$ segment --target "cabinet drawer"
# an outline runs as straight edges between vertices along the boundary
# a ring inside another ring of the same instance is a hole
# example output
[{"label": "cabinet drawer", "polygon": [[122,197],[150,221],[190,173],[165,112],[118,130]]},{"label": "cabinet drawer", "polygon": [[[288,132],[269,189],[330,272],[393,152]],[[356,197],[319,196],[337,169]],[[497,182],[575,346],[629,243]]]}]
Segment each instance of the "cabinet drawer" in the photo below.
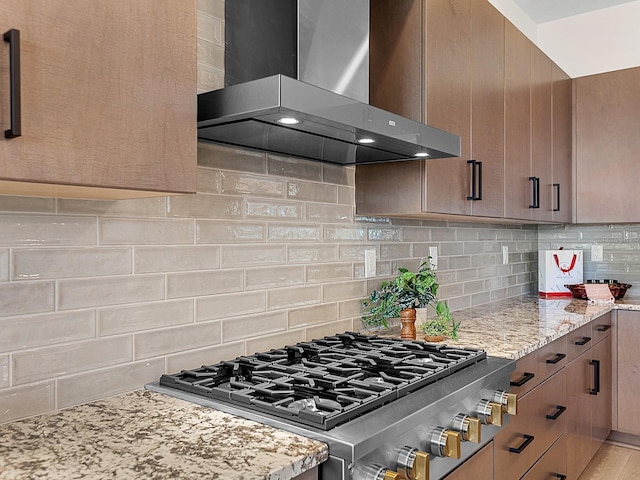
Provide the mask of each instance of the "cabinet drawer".
[{"label": "cabinet drawer", "polygon": [[591,322],[592,328],[592,335],[594,344],[611,335],[612,320],[612,316],[611,312],[608,313],[597,318]]},{"label": "cabinet drawer", "polygon": [[567,341],[567,354],[568,356],[567,361],[571,361],[590,349],[595,342],[593,341],[591,323],[589,323],[569,333],[565,336]]},{"label": "cabinet drawer", "polygon": [[557,479],[567,475],[567,436],[563,435],[560,439],[555,442],[552,446],[521,480],[544,480]]},{"label": "cabinet drawer", "polygon": [[519,408],[518,415],[510,417],[510,424],[496,435],[494,439],[495,457],[495,480],[511,480],[520,478],[566,430],[566,377],[563,369],[519,399]]},{"label": "cabinet drawer", "polygon": [[525,356],[517,361],[515,370],[511,376],[511,385],[510,392],[515,393],[521,396],[525,394],[565,366],[567,362],[567,353],[566,338],[562,337]]}]

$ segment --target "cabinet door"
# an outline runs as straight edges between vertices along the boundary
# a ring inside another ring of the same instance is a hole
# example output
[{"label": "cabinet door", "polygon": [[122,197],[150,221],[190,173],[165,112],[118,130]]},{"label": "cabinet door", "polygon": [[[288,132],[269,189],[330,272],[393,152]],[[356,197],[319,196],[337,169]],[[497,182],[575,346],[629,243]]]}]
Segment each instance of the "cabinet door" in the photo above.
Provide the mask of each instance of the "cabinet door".
[{"label": "cabinet door", "polygon": [[577,480],[581,473],[592,458],[591,419],[591,413],[593,401],[593,396],[589,393],[592,387],[593,367],[589,365],[591,351],[587,351],[568,364],[566,368],[567,378],[567,437],[570,453],[567,458],[567,478]]},{"label": "cabinet door", "polygon": [[538,208],[531,208],[531,218],[540,221],[552,221],[552,197],[553,193],[552,180],[552,61],[536,46],[531,44],[531,176],[536,177],[539,183],[539,197],[537,203]]},{"label": "cabinet door", "polygon": [[553,218],[554,222],[570,223],[572,219],[572,181],[572,85],[570,77],[560,69],[557,65],[553,64],[552,68],[553,80],[552,102],[553,106],[553,129],[552,133],[553,145],[553,174],[552,179],[553,185],[552,194]]},{"label": "cabinet door", "polygon": [[446,480],[466,480],[470,479],[479,480],[493,480],[494,472],[493,447],[493,442],[490,442],[459,467],[450,474],[445,477]]},{"label": "cabinet door", "polygon": [[[43,0],[7,0],[0,3],[0,27],[3,32],[11,28],[20,30],[21,57],[22,137],[0,140],[0,192],[16,194],[60,194],[66,196],[87,196],[87,189],[67,187],[48,189],[43,184],[69,185],[113,189],[94,195],[117,198],[129,196],[121,190],[180,192],[195,192],[196,156],[196,85],[195,2],[179,0],[152,1],[104,0],[97,1],[73,0],[54,2]],[[8,128],[8,48],[4,48],[0,60],[0,107],[3,129]]]},{"label": "cabinet door", "polygon": [[461,156],[457,158],[435,159],[426,161],[425,211],[437,213],[462,214],[471,214],[471,203],[467,198],[470,192],[469,173],[467,162],[470,158],[471,144],[471,0],[427,0],[426,5],[426,46],[427,50],[425,67],[426,75],[426,109],[425,122],[432,126],[461,136]]},{"label": "cabinet door", "polygon": [[566,475],[567,447],[566,435],[563,435],[522,478],[522,480],[549,480],[562,478],[563,475]]},{"label": "cabinet door", "polygon": [[482,163],[482,199],[472,201],[472,215],[477,216],[504,217],[504,17],[487,1],[472,1],[471,50],[471,119],[471,158]]},{"label": "cabinet door", "polygon": [[617,365],[617,405],[618,431],[635,435],[640,435],[640,383],[638,379],[640,372],[640,353],[638,347],[640,340],[640,312],[625,311],[619,310],[617,314],[617,354],[618,358]]},{"label": "cabinet door", "polygon": [[591,363],[598,362],[597,364],[592,364],[594,378],[592,388],[597,389],[592,396],[593,405],[592,408],[592,440],[591,453],[592,458],[611,432],[611,393],[612,375],[611,371],[612,367],[611,360],[611,337],[601,341],[592,347],[591,356]]},{"label": "cabinet door", "polygon": [[506,218],[527,219],[531,216],[529,206],[532,202],[532,188],[530,180],[530,150],[531,146],[530,123],[530,80],[531,74],[530,51],[531,43],[513,24],[505,20],[505,214]]},{"label": "cabinet door", "polygon": [[640,216],[640,204],[634,201],[628,202],[621,201],[620,192],[635,192],[640,182],[640,171],[637,167],[637,155],[640,150],[640,136],[637,131],[640,120],[640,92],[637,87],[640,83],[640,67],[622,70],[574,79],[576,150],[576,210],[575,215],[577,223],[603,223],[636,222]]}]

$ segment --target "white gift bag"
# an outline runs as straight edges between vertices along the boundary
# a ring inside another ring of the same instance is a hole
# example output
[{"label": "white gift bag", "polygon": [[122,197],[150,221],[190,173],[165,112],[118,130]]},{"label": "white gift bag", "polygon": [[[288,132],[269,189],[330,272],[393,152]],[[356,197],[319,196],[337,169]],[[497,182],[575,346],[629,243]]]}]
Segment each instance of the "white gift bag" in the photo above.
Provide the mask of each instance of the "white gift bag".
[{"label": "white gift bag", "polygon": [[583,284],[583,250],[547,250],[539,252],[539,295],[544,298],[555,297],[572,297],[571,291],[563,285],[572,284]]}]

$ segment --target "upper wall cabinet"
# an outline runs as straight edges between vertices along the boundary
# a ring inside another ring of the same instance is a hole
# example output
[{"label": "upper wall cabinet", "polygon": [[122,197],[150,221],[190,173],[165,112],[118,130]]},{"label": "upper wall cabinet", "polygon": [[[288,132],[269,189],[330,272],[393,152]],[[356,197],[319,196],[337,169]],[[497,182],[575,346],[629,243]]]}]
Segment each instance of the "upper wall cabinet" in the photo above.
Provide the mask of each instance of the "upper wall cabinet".
[{"label": "upper wall cabinet", "polygon": [[0,140],[0,194],[98,198],[129,198],[196,191],[196,9],[194,0],[112,0],[51,2],[46,0],[6,0],[0,3],[0,33],[4,34],[0,55],[0,124],[7,133]]},{"label": "upper wall cabinet", "polygon": [[[410,216],[480,217],[539,222],[565,221],[553,213],[558,190],[563,195],[570,191],[569,185],[563,190],[554,186],[554,152],[571,151],[571,138],[564,135],[552,136],[552,121],[561,108],[566,109],[563,119],[570,118],[571,104],[553,105],[553,63],[486,0],[371,0],[370,100],[372,104],[461,136],[462,157],[356,167],[356,207],[359,214]],[[569,156],[564,162],[571,169],[571,160]]]},{"label": "upper wall cabinet", "polygon": [[572,167],[572,82],[569,76],[554,63],[552,69],[553,84],[552,97],[552,150],[553,163],[552,178],[552,213],[554,222],[572,223],[573,182]]},{"label": "upper wall cabinet", "polygon": [[640,206],[634,193],[640,184],[640,171],[637,160],[640,149],[640,136],[637,129],[640,124],[640,67],[573,79],[574,84],[575,172],[576,206],[575,217],[576,223],[623,223],[640,221]]}]

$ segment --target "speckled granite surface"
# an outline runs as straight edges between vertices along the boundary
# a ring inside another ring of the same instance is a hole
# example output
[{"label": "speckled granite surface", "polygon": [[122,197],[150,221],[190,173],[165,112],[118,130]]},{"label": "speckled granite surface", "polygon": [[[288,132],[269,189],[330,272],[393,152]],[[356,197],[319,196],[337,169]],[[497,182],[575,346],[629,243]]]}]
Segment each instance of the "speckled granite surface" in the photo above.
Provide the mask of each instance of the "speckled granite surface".
[{"label": "speckled granite surface", "polygon": [[281,480],[290,479],[318,465],[328,458],[328,450],[325,444],[207,408],[148,391],[140,390],[61,411],[0,426],[0,479],[73,479],[195,479],[254,480],[258,479]]},{"label": "speckled granite surface", "polygon": [[[534,295],[512,298],[460,311],[453,312],[454,319],[461,322],[458,341],[446,339],[445,344],[455,346],[485,349],[488,355],[517,359],[614,309],[625,309],[640,310],[640,299],[625,299],[614,304],[589,305],[587,301],[574,299],[542,299]],[[386,332],[376,332],[381,336],[399,336],[399,327]],[[418,341],[422,337],[418,331]]]}]

